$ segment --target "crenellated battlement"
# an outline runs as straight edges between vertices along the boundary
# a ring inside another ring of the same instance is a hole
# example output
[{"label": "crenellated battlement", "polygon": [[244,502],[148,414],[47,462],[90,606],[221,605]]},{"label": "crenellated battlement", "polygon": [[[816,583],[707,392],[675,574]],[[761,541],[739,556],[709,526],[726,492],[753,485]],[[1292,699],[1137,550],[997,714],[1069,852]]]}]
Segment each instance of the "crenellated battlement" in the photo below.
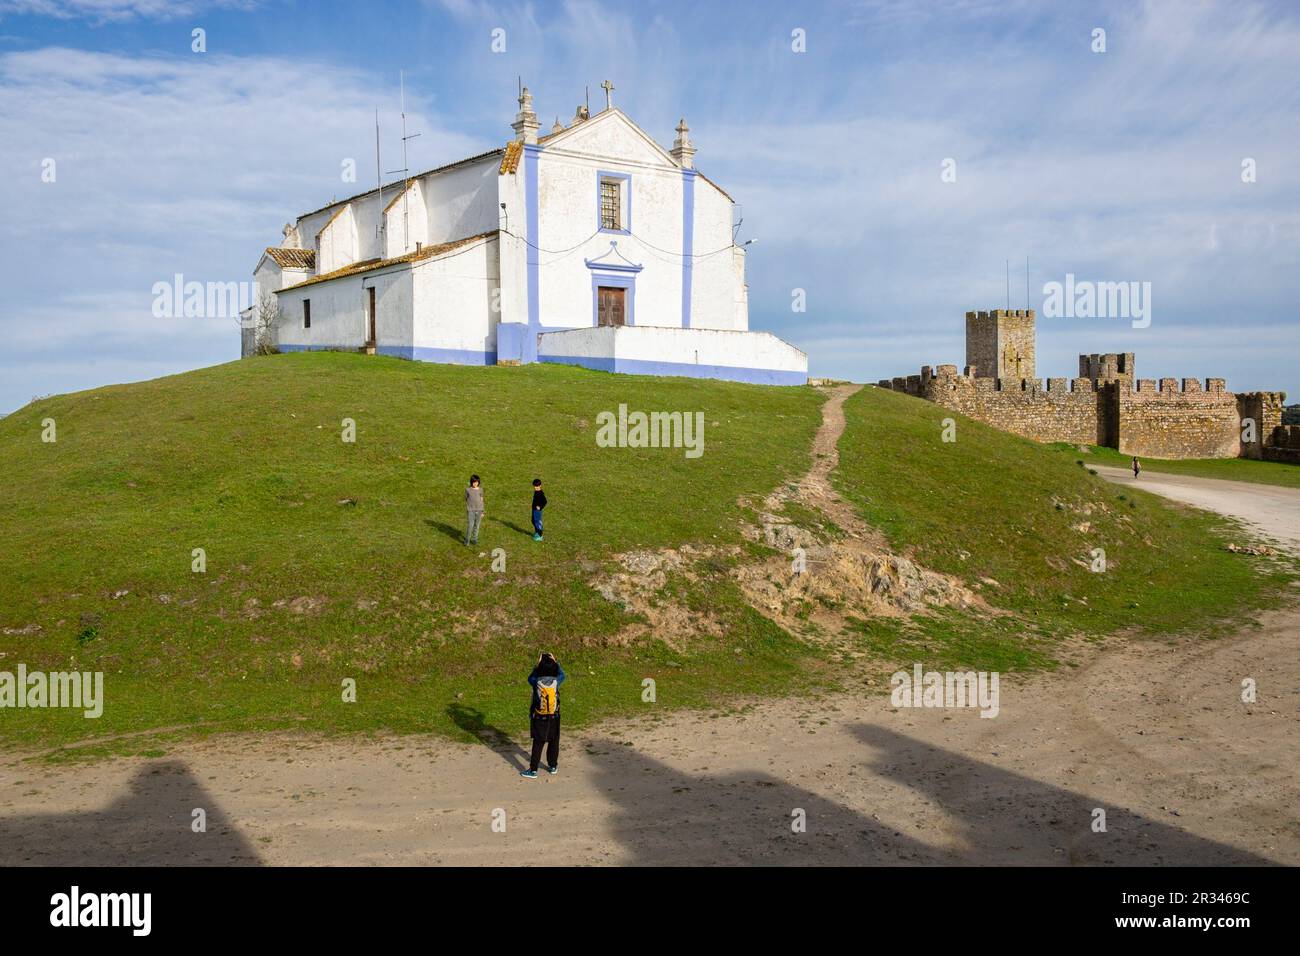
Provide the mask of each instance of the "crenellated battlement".
[{"label": "crenellated battlement", "polygon": [[995,310],[973,311],[966,311],[966,320],[993,321],[1009,318],[1026,319],[1033,319],[1037,316],[1035,310],[1031,309],[1022,310],[996,309]]},{"label": "crenellated battlement", "polygon": [[1035,376],[1035,310],[998,309],[966,312],[966,362],[960,373],[955,363],[921,367],[920,374],[881,380],[880,386],[932,401],[974,419],[1037,441],[1104,445],[1128,454],[1166,458],[1214,458],[1242,456],[1300,463],[1300,426],[1281,426],[1285,392],[1257,392],[1237,394],[1228,391],[1224,377],[1137,379],[1134,352],[1080,354],[1077,378]]},{"label": "crenellated battlement", "polygon": [[1224,396],[1233,397],[1226,389],[1226,380],[1221,378],[1207,378],[1202,385],[1201,380],[1194,378],[1182,378],[1166,377],[1159,379],[1138,379],[1131,382],[1123,381],[1118,382],[1121,393],[1143,399],[1156,399],[1190,395]]},{"label": "crenellated battlement", "polygon": [[1079,355],[1079,376],[1089,378],[1095,381],[1132,381],[1135,375],[1135,353],[1094,353]]}]

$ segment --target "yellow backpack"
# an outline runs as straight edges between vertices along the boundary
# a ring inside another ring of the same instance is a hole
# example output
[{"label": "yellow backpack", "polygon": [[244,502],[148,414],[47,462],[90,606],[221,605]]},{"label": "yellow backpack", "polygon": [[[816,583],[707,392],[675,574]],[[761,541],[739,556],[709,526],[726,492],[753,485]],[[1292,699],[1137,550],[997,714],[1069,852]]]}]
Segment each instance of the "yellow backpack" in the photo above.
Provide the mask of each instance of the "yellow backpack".
[{"label": "yellow backpack", "polygon": [[558,713],[558,679],[554,677],[540,677],[537,682],[536,687],[538,704],[534,712],[534,716],[552,716]]}]

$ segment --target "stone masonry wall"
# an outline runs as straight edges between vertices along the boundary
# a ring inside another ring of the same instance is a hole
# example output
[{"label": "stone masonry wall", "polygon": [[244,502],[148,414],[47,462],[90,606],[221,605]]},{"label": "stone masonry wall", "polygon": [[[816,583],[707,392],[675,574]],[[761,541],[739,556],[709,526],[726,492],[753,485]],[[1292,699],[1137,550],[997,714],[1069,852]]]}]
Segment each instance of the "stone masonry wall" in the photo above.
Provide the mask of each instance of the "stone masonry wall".
[{"label": "stone masonry wall", "polygon": [[975,376],[987,378],[1004,378],[1016,380],[1035,377],[1035,310],[1000,310],[966,312],[966,365],[972,369]]},{"label": "stone masonry wall", "polygon": [[928,367],[922,369],[922,374],[880,384],[925,399],[993,426],[1039,442],[1063,441],[1075,443],[1098,444],[1102,438],[1102,427],[1098,410],[1099,396],[1089,379],[1054,378],[1043,381],[1036,379],[1012,381],[957,374],[955,366],[943,365],[933,375]]},{"label": "stone masonry wall", "polygon": [[[1300,463],[1300,426],[1283,426],[1285,392],[1256,392],[1237,395],[1227,391],[1225,379],[1178,379],[1136,379],[1134,353],[1097,353],[1079,356],[1079,378],[1035,378],[1035,310],[966,311],[966,367],[960,375],[955,365],[923,366],[920,374],[879,381],[879,386],[923,398],[982,422],[1035,441],[1098,445],[1117,448],[1122,454],[1172,459],[1250,457]],[[1242,442],[1243,419],[1254,420],[1256,440]]]},{"label": "stone masonry wall", "polygon": [[1267,460],[1296,464],[1300,464],[1300,425],[1276,425],[1271,434],[1271,441],[1263,448],[1263,457]]},{"label": "stone masonry wall", "polygon": [[1242,451],[1237,396],[1225,390],[1223,379],[1208,379],[1204,388],[1198,379],[1183,379],[1181,389],[1177,379],[1166,378],[1160,380],[1140,379],[1133,383],[1122,381],[1116,384],[1118,404],[1118,449],[1122,454],[1172,459],[1238,457]]},{"label": "stone masonry wall", "polygon": [[[1242,457],[1263,459],[1268,457],[1268,447],[1278,443],[1276,429],[1282,425],[1282,416],[1285,403],[1285,392],[1251,392],[1237,394],[1238,415],[1243,424],[1248,420],[1255,422],[1255,441],[1242,441]],[[1286,442],[1285,433],[1281,441]]]}]

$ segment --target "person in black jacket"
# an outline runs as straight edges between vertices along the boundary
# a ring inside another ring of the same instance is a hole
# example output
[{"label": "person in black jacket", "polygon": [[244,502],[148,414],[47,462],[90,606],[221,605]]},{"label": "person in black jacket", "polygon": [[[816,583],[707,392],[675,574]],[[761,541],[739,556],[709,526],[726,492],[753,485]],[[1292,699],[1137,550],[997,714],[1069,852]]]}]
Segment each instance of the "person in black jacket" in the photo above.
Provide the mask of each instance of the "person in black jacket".
[{"label": "person in black jacket", "polygon": [[519,774],[526,778],[536,778],[543,747],[545,744],[548,774],[558,773],[560,722],[559,687],[567,677],[553,654],[543,652],[528,678],[532,691],[530,707],[530,732],[532,743],[530,766]]},{"label": "person in black jacket", "polygon": [[532,483],[533,487],[532,512],[532,522],[534,529],[533,541],[543,541],[543,520],[542,516],[543,510],[547,503],[547,499],[542,489],[542,483],[540,479],[534,479]]}]

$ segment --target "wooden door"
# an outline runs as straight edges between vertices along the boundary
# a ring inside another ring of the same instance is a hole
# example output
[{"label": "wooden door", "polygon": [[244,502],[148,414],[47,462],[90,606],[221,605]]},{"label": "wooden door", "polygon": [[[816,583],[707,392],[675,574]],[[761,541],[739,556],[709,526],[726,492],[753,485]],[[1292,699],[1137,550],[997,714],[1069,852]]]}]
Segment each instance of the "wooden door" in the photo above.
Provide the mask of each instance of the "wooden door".
[{"label": "wooden door", "polygon": [[368,288],[367,332],[367,345],[372,347],[376,345],[377,338],[376,335],[376,291],[373,286]]},{"label": "wooden door", "polygon": [[598,326],[624,326],[626,322],[626,289],[618,287],[598,287]]}]

